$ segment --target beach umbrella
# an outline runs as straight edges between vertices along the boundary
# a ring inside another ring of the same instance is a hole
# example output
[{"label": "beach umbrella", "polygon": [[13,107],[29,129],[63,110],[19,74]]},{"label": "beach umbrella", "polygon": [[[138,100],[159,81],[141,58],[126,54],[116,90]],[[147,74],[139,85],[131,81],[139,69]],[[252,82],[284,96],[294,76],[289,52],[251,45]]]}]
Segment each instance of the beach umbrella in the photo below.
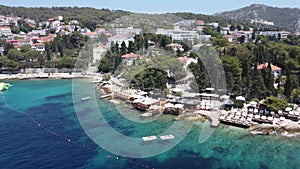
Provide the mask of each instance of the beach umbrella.
[{"label": "beach umbrella", "polygon": [[256,107],[257,103],[258,102],[253,101],[252,100],[249,104],[254,107]]},{"label": "beach umbrella", "polygon": [[231,97],[227,95],[222,95],[221,94],[220,99],[229,99]]},{"label": "beach umbrella", "polygon": [[285,111],[291,111],[293,109],[290,107],[286,107]]},{"label": "beach umbrella", "polygon": [[255,115],[255,119],[259,119],[260,117],[260,115]]},{"label": "beach umbrella", "polygon": [[227,99],[223,101],[224,104],[229,105],[233,105],[234,103],[232,100],[228,99]]},{"label": "beach umbrella", "polygon": [[268,118],[265,116],[260,117],[264,120],[266,120]]},{"label": "beach umbrella", "polygon": [[237,96],[236,99],[236,100],[245,101],[246,100],[245,97],[241,96]]},{"label": "beach umbrella", "polygon": [[273,120],[273,117],[268,117],[268,120],[271,121]]},{"label": "beach umbrella", "polygon": [[174,107],[174,104],[168,103],[167,104],[166,103],[164,107],[166,108],[169,108]]}]

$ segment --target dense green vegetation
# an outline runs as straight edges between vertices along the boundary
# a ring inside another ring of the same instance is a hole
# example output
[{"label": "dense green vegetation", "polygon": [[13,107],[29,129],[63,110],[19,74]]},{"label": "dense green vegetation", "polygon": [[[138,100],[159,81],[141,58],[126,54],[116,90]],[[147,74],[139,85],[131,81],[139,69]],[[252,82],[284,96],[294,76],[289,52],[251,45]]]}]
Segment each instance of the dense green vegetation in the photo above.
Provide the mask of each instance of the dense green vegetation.
[{"label": "dense green vegetation", "polygon": [[166,36],[153,34],[154,33],[145,33],[141,35],[137,35],[134,37],[135,41],[133,42],[129,42],[128,48],[125,43],[126,42],[124,42],[120,44],[116,43],[117,44],[112,44],[111,48],[100,61],[100,63],[98,67],[98,71],[103,73],[114,72],[118,67],[122,60],[121,56],[127,54],[131,53],[135,53],[144,49],[147,50],[149,46],[148,45],[148,41],[151,41],[155,43],[160,45],[161,48],[166,48],[164,49],[171,50],[165,46],[170,43],[172,42],[171,38]]},{"label": "dense green vegetation", "polygon": [[80,51],[86,43],[89,37],[84,36],[78,32],[74,32],[70,35],[66,35],[60,36],[58,33],[56,38],[50,43],[46,43],[45,50],[44,52],[40,52],[33,49],[28,45],[22,46],[20,50],[14,49],[12,45],[4,40],[0,41],[0,45],[3,46],[4,50],[3,54],[0,58],[0,68],[4,69],[13,70],[17,70],[23,68],[40,68],[44,67],[51,68],[73,68]]},{"label": "dense green vegetation", "polygon": [[[226,43],[222,37],[216,37],[211,40],[220,55],[223,65],[226,77],[227,87],[230,91],[237,95],[241,94],[250,98],[264,98],[267,96],[280,96],[285,98],[290,101],[297,101],[299,97],[300,65],[300,50],[299,43],[300,37],[295,35],[289,35],[287,39],[277,39],[273,37],[266,37],[260,36],[254,42],[250,41],[242,44],[238,43]],[[281,67],[282,69],[281,75],[274,77],[271,70],[271,64]],[[268,66],[262,70],[257,70],[257,66],[268,62]],[[217,42],[224,41],[224,43],[215,43]],[[276,86],[273,86],[275,82]]]},{"label": "dense green vegetation", "polygon": [[[272,7],[264,5],[258,4],[256,4],[236,10],[220,13],[215,16],[219,18],[224,18],[224,19],[232,22],[232,21],[236,22],[249,21],[249,19],[259,18],[265,20],[274,22],[274,24],[282,29],[285,29],[291,31],[299,31],[300,29],[297,23],[298,17],[300,13],[300,10],[297,8],[284,8]],[[264,25],[258,25],[258,27],[264,27]]]},{"label": "dense green vegetation", "polygon": [[120,11],[121,10],[112,11],[108,9],[99,9],[84,7],[83,8],[77,7],[56,7],[48,8],[44,7],[34,8],[16,7],[0,6],[0,11],[1,15],[15,15],[24,18],[29,18],[33,19],[37,22],[39,22],[47,20],[56,16],[63,16],[65,22],[69,21],[74,19],[79,21],[83,27],[86,27],[92,30],[94,30],[98,24],[101,24],[113,21],[117,18],[130,14],[130,12]]}]

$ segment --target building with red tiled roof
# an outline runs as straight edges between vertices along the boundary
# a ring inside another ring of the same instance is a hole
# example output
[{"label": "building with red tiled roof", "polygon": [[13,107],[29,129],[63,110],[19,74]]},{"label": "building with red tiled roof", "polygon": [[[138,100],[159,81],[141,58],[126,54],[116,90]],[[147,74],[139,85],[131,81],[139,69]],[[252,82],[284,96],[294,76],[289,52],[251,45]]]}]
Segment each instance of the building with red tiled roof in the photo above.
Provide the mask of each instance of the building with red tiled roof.
[{"label": "building with red tiled roof", "polygon": [[43,43],[35,43],[31,45],[31,48],[35,50],[40,51],[40,52],[45,51],[45,46],[47,46]]},{"label": "building with red tiled roof", "polygon": [[[279,67],[272,64],[271,63],[271,67],[272,73],[275,77],[276,76],[280,75],[281,73],[282,68]],[[261,64],[257,66],[257,68],[258,70],[262,70],[268,67],[268,63],[263,63],[265,64]]]},{"label": "building with red tiled roof", "polygon": [[183,50],[182,45],[183,47],[183,45],[175,43],[170,43],[172,44],[168,44],[167,47],[171,47],[174,51],[181,50]]},{"label": "building with red tiled roof", "polygon": [[131,54],[126,54],[121,56],[125,64],[125,65],[129,66],[132,65],[134,60],[138,59],[139,55],[134,53],[129,53]]},{"label": "building with red tiled roof", "polygon": [[97,37],[99,35],[95,32],[86,32],[85,35],[91,37]]},{"label": "building with red tiled roof", "polygon": [[10,43],[14,45],[14,48],[19,48],[25,45],[30,45],[33,43],[29,40],[31,39],[19,39],[15,40],[6,40],[7,43]]},{"label": "building with red tiled roof", "polygon": [[187,69],[189,64],[193,63],[197,63],[197,60],[193,58],[190,58],[186,56],[182,57],[179,57],[177,58],[185,64],[183,66],[186,71]]},{"label": "building with red tiled roof", "polygon": [[6,26],[0,26],[0,35],[6,35],[7,36],[12,34],[11,29],[10,27]]}]

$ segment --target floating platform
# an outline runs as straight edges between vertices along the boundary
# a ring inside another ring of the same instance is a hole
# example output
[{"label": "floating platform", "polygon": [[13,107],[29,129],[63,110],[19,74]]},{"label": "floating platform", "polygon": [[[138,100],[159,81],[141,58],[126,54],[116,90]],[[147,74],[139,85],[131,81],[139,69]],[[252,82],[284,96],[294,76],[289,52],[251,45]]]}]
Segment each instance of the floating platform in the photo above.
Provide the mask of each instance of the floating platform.
[{"label": "floating platform", "polygon": [[150,136],[148,136],[142,137],[142,140],[145,141],[150,141],[155,140],[158,138],[154,135]]},{"label": "floating platform", "polygon": [[159,137],[163,140],[168,140],[176,138],[173,136],[175,135],[164,135]]}]

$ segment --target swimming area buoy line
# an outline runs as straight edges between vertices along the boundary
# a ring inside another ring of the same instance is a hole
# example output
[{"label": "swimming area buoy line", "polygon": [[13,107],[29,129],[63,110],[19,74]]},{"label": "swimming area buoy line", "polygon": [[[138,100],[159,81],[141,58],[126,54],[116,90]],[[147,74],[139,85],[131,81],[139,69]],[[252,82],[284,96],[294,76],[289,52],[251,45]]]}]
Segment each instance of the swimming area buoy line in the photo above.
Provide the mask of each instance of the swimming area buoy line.
[{"label": "swimming area buoy line", "polygon": [[[4,106],[21,114],[25,116],[31,120],[36,126],[42,129],[46,132],[52,135],[52,136],[64,141],[67,144],[71,144],[75,145],[75,147],[93,152],[95,152],[99,154],[102,154],[102,158],[103,157],[110,160],[123,161],[127,161],[129,165],[130,164],[136,166],[140,168],[146,168],[155,169],[154,167],[150,167],[150,165],[138,162],[129,158],[117,156],[106,152],[102,150],[104,152],[100,152],[96,149],[91,148],[88,146],[84,144],[80,143],[76,141],[70,137],[60,134],[59,133],[52,130],[38,121],[31,115],[27,112],[20,111],[14,108],[8,104],[6,103],[5,94],[9,91],[7,89],[10,87],[10,84],[8,84],[8,88],[6,89],[7,91],[3,92],[3,90],[0,90],[2,95],[0,98],[1,100],[4,99],[4,105],[0,105],[0,106]],[[1,82],[0,84],[0,89],[1,87]]]}]

